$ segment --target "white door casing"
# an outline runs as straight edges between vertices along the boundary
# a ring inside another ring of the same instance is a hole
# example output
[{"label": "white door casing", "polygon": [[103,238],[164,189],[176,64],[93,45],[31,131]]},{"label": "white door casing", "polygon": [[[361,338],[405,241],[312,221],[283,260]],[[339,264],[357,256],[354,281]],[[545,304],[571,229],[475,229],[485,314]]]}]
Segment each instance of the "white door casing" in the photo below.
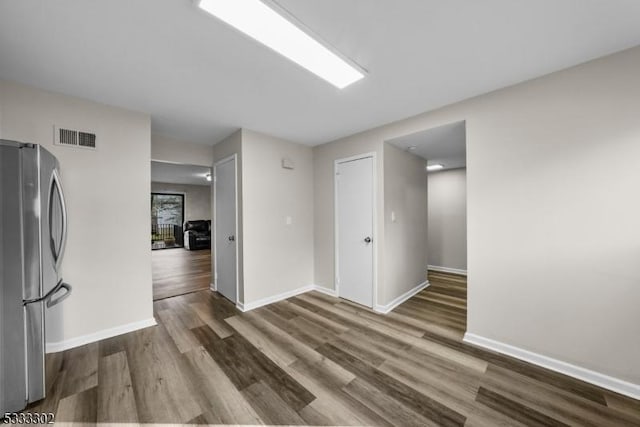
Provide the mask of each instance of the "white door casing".
[{"label": "white door casing", "polygon": [[218,162],[214,166],[214,184],[215,212],[214,219],[215,283],[217,291],[235,304],[238,299],[238,278],[237,263],[238,259],[237,248],[237,182],[236,167],[237,158],[235,154]]},{"label": "white door casing", "polygon": [[337,160],[335,164],[335,187],[336,269],[336,289],[340,297],[373,308],[376,293],[375,288],[375,250],[376,238],[374,234],[375,184],[375,154],[365,154],[346,159]]}]

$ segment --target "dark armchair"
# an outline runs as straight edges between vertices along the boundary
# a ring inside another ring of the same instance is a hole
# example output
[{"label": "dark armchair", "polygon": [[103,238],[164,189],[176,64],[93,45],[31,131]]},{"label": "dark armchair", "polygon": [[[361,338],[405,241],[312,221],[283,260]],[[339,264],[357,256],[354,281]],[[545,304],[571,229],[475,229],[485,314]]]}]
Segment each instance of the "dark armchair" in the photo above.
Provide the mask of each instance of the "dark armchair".
[{"label": "dark armchair", "polygon": [[184,222],[184,247],[189,250],[208,249],[211,247],[211,220],[194,220]]}]

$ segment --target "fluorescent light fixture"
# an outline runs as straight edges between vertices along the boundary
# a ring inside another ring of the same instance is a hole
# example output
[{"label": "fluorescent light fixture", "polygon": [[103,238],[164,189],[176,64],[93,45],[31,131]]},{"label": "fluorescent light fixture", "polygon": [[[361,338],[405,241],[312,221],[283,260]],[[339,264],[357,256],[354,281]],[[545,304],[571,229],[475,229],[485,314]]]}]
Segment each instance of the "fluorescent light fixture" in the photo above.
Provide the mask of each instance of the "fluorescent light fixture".
[{"label": "fluorescent light fixture", "polygon": [[198,6],[202,9],[284,56],[341,89],[363,78],[365,73],[349,63],[287,19],[275,10],[259,0],[196,0]]},{"label": "fluorescent light fixture", "polygon": [[444,165],[440,164],[434,164],[430,165],[427,165],[426,169],[428,170],[426,171],[432,171],[439,170],[444,168]]},{"label": "fluorescent light fixture", "polygon": [[209,173],[205,175],[206,180],[208,181],[212,181],[212,177],[210,173]]}]

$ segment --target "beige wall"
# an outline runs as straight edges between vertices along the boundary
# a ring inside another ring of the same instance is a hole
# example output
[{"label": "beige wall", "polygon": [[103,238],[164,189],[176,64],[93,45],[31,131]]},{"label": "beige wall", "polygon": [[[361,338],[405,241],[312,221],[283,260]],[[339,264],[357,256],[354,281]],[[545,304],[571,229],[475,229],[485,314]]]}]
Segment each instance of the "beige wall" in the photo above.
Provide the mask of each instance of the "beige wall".
[{"label": "beige wall", "polygon": [[[48,343],[58,343],[134,323],[152,319],[151,252],[149,246],[150,140],[150,119],[148,115],[116,108],[11,83],[0,81],[0,137],[10,139],[41,144],[58,158],[68,206],[69,222],[68,242],[61,274],[73,287],[73,294],[59,308],[47,325]],[[94,131],[97,135],[98,150],[93,151],[52,145],[54,124]]]},{"label": "beige wall", "polygon": [[[238,282],[239,286],[238,293],[238,302],[243,303],[244,299],[244,274],[243,255],[244,251],[243,236],[243,204],[242,195],[243,187],[242,176],[243,170],[242,161],[243,157],[242,148],[242,130],[239,130],[214,146],[212,151],[214,164],[226,158],[235,154],[237,157],[236,165],[237,191],[238,197],[237,204],[238,210],[237,214],[238,222],[237,226],[238,230],[238,234],[236,237],[236,242],[238,250]],[[215,272],[215,239],[213,234],[212,239],[212,272]],[[215,203],[215,184],[211,186],[212,195],[212,214],[215,218],[215,211],[213,208],[213,203]]]},{"label": "beige wall", "polygon": [[[298,196],[305,190],[314,194],[314,283],[333,289],[333,163],[337,159],[367,152],[377,152],[377,188],[384,189],[384,140],[462,120],[467,122],[468,224],[468,332],[632,382],[640,385],[640,311],[636,305],[640,298],[640,200],[638,196],[640,145],[640,47],[606,58],[313,148],[313,187],[287,181],[281,184]],[[150,157],[161,161],[167,157],[157,142],[151,157],[149,116],[12,84],[0,83],[0,137],[42,143],[59,157],[70,210],[70,235],[64,266],[64,278],[75,285],[73,297],[64,302],[64,324],[57,339],[68,339],[152,317],[148,208]],[[246,161],[253,171],[243,171],[241,131],[212,149],[217,160],[233,152],[239,153],[239,175],[251,185],[245,192],[249,211],[241,214],[250,221],[239,229],[257,233],[251,249],[244,248],[252,265],[248,283],[254,284],[263,260],[255,260],[271,235],[257,231],[257,220],[266,201],[255,189],[266,187],[256,181],[281,183],[279,173],[259,144],[246,144],[254,149]],[[52,125],[59,122],[97,131],[99,150],[94,152],[52,146]],[[378,279],[385,282],[385,194],[377,199]],[[265,217],[281,218],[291,211],[304,211],[304,197],[288,208],[279,198]],[[304,150],[264,137],[266,145],[287,147],[302,166],[308,161]],[[268,274],[274,281],[281,276],[288,282],[305,280],[302,269],[293,278],[271,267]],[[272,292],[271,285],[252,288],[247,295],[252,301]],[[286,268],[284,247],[274,251],[273,262]],[[188,157],[183,163],[210,165],[210,161]],[[284,197],[271,187],[272,197]]]},{"label": "beige wall", "polygon": [[177,193],[185,195],[185,220],[212,220],[212,190],[210,185],[190,185],[166,183],[151,182],[151,191],[156,192]]},{"label": "beige wall", "polygon": [[[214,146],[214,163],[234,154],[237,154],[238,194],[238,234],[237,239],[239,254],[239,303],[247,308],[265,298],[269,298],[313,284],[313,171],[312,148],[259,133],[242,129]],[[282,169],[281,162],[283,157],[289,157],[295,164],[294,170]],[[291,225],[286,224],[286,217],[291,217]],[[211,262],[215,263],[215,252]]]},{"label": "beige wall", "polygon": [[[313,284],[313,168],[312,151],[310,147],[286,141],[248,130],[242,130],[243,191],[244,299],[245,305]],[[282,168],[282,157],[288,157],[295,165],[293,170]],[[291,225],[286,224],[286,217],[291,217]]]},{"label": "beige wall", "polygon": [[428,232],[429,264],[432,266],[467,271],[467,237],[466,194],[466,168],[462,168],[428,173]]},{"label": "beige wall", "polygon": [[211,146],[193,143],[187,141],[179,140],[154,133],[151,137],[151,159],[155,161],[160,161],[184,164],[204,166],[211,166],[213,163],[213,151]]},{"label": "beige wall", "polygon": [[427,183],[426,160],[398,148],[388,143],[384,143],[384,250],[385,274],[383,294],[379,299],[384,306],[427,280]]},{"label": "beige wall", "polygon": [[637,303],[640,299],[640,198],[633,196],[638,193],[640,146],[640,47],[605,58],[346,138],[337,143],[316,147],[316,239],[316,271],[319,278],[330,282],[333,195],[330,159],[366,141],[369,147],[380,145],[382,141],[461,120],[467,120],[468,310],[469,332],[640,385],[640,311]]},{"label": "beige wall", "polygon": [[[345,139],[313,147],[314,177],[313,181],[314,207],[314,281],[315,285],[329,289],[335,289],[335,253],[334,214],[335,210],[334,199],[334,166],[335,160],[366,153],[376,153],[376,187],[377,191],[376,222],[373,238],[377,240],[377,251],[375,255],[378,260],[376,274],[378,285],[378,297],[383,295],[381,283],[384,279],[384,196],[382,191],[384,184],[383,151],[383,141],[360,134]],[[380,299],[373,304],[382,304]]]}]

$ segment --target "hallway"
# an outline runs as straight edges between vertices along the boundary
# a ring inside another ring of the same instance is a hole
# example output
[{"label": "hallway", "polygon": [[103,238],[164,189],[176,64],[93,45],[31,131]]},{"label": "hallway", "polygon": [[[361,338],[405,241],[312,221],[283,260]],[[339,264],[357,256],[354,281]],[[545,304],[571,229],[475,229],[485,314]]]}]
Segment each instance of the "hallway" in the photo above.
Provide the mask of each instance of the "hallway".
[{"label": "hallway", "polygon": [[208,289],[211,283],[211,250],[201,250],[191,251],[181,248],[153,250],[152,252],[153,299],[156,300]]}]

